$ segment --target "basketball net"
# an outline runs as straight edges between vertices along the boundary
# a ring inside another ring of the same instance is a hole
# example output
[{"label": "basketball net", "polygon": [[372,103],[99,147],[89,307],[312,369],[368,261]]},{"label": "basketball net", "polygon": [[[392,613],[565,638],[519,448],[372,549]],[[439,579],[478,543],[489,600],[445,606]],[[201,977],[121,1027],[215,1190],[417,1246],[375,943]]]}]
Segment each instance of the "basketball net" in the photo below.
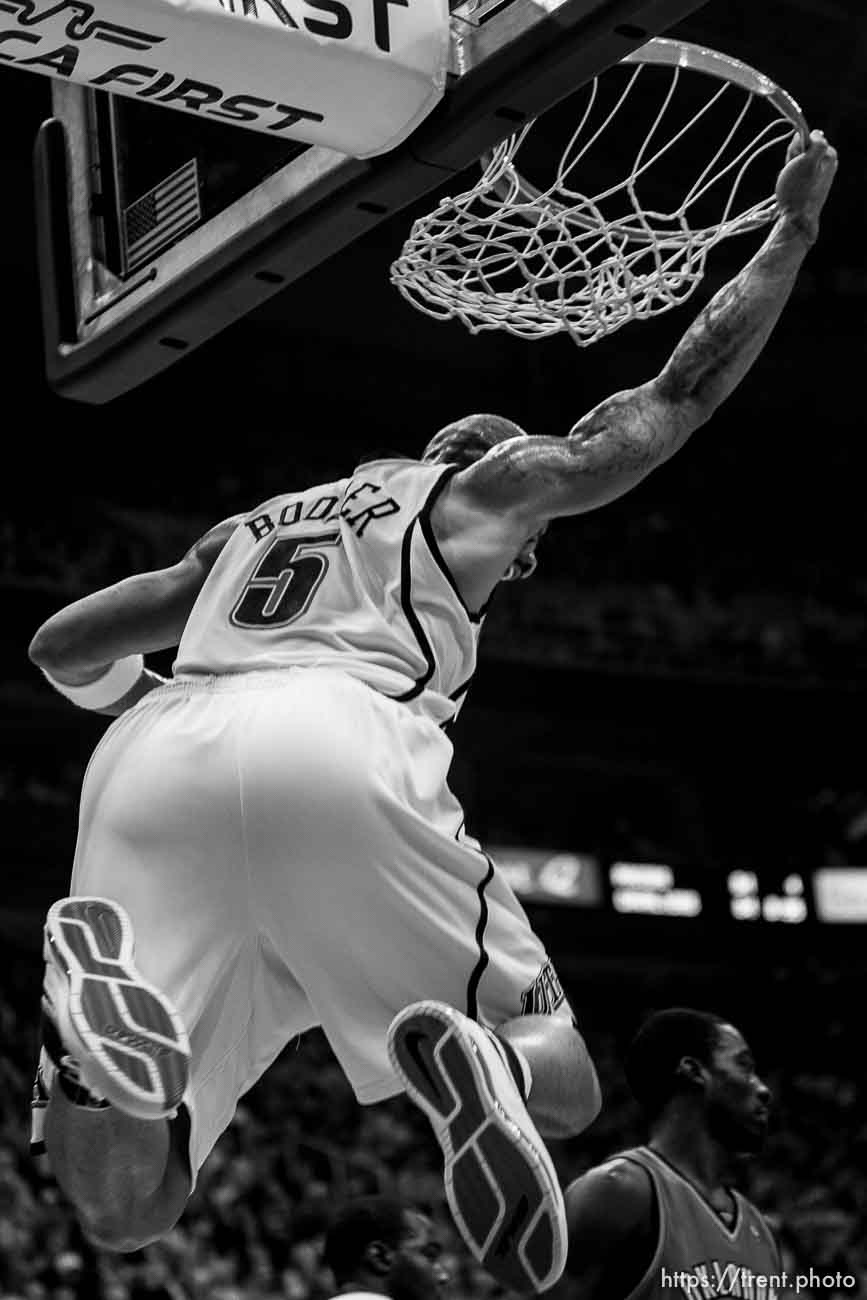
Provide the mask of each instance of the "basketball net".
[{"label": "basketball net", "polygon": [[[720,240],[757,229],[776,218],[774,183],[794,128],[806,142],[809,130],[799,107],[787,93],[747,65],[711,50],[668,39],[654,39],[582,88],[577,128],[573,104],[562,106],[531,122],[484,157],[482,177],[470,190],[442,201],[434,211],[416,221],[390,275],[410,304],[436,319],[458,318],[472,333],[497,328],[531,340],[564,331],[584,347],[628,324],[666,312],[688,299],[704,276],[707,255]],[[586,188],[595,174],[606,182],[595,194]]]}]

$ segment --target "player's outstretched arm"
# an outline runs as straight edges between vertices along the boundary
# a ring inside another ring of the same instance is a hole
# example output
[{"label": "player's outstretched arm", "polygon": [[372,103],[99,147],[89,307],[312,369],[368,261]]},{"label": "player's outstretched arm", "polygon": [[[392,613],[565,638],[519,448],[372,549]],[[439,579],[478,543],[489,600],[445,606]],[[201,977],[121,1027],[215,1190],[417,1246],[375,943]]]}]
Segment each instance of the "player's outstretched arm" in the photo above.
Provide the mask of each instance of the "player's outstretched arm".
[{"label": "player's outstretched arm", "polygon": [[[177,564],[161,570],[135,575],[87,596],[60,610],[39,628],[29,646],[29,657],[65,695],[71,687],[71,700],[93,710],[117,716],[164,680],[138,662],[141,655],[177,645],[201,587],[240,518],[226,520],[204,535]],[[125,691],[107,704],[98,703],[112,689],[108,677],[112,670]],[[137,662],[121,673],[117,665],[129,662],[132,657]],[[96,688],[84,695],[75,694],[81,688]]]},{"label": "player's outstretched arm", "polygon": [[836,154],[820,132],[812,132],[806,151],[794,140],[776,186],[779,216],[764,244],[743,270],[717,293],[687,331],[658,377],[641,386],[612,396],[582,418],[566,438],[518,438],[500,444],[458,477],[466,503],[517,516],[518,528],[530,533],[551,518],[590,510],[624,494],[677,451],[695,429],[705,423],[746,374],[766,342],[792,290],[804,256],[818,234],[819,217],[836,172]]}]

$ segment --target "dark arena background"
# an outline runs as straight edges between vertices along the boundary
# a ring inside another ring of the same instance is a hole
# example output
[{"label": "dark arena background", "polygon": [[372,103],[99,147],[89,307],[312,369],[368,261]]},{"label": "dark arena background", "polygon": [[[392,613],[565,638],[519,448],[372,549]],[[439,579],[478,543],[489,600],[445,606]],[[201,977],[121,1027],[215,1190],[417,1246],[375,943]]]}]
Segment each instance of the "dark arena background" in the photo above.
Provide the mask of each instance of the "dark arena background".
[{"label": "dark arena background", "polygon": [[[743,1183],[777,1230],[788,1272],[814,1273],[800,1296],[867,1294],[867,1109],[862,1088],[867,924],[867,551],[865,531],[867,25],[862,0],[716,1],[679,30],[747,59],[782,83],[840,151],[840,171],[820,234],[777,331],[745,383],[682,453],[618,504],[550,529],[534,581],[505,588],[491,610],[476,679],[455,733],[454,787],[465,802],[469,827],[503,861],[546,943],[598,1063],[606,1094],[602,1116],[583,1138],[552,1147],[565,1180],[642,1134],[617,1061],[626,1040],[648,1010],[678,1003],[716,1010],[743,1029],[776,1096],[771,1137]],[[0,225],[3,307],[2,713],[3,898],[0,907],[0,1298],[14,1300],[325,1300],[332,1282],[318,1263],[323,1227],[334,1204],[360,1192],[395,1191],[433,1209],[448,1230],[435,1148],[420,1117],[401,1101],[359,1110],[321,1036],[291,1046],[247,1099],[209,1160],[181,1225],[162,1243],[127,1257],[94,1253],[50,1179],[27,1159],[28,1101],[36,1052],[43,912],[67,888],[83,767],[106,724],[53,694],[26,656],[35,627],[61,605],[132,572],[172,562],[212,523],[276,493],[346,473],[363,450],[384,445],[415,454],[440,425],[470,411],[502,412],[535,433],[562,434],[596,400],[653,376],[703,302],[751,254],[756,241],[735,239],[712,254],[707,282],[687,307],[582,351],[563,338],[530,344],[498,333],[476,337],[413,312],[389,285],[387,270],[418,210],[391,220],[160,377],[103,408],[57,398],[43,379],[29,160],[34,133],[50,106],[47,80],[3,68]],[[454,1300],[480,1300],[496,1292],[452,1239]]]}]

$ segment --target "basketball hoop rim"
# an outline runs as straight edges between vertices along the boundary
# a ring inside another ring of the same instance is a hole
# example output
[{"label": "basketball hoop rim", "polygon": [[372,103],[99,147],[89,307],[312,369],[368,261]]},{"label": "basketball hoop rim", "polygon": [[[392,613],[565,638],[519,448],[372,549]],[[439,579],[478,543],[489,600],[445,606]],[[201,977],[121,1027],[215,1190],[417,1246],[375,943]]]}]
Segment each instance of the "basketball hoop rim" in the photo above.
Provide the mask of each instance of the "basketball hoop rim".
[{"label": "basketball hoop rim", "polygon": [[809,128],[799,104],[788,92],[765,75],[742,61],[707,47],[688,42],[662,37],[653,39],[621,59],[621,64],[655,64],[695,71],[739,86],[746,91],[766,98],[799,132],[805,147],[809,141]]},{"label": "basketball hoop rim", "polygon": [[[790,94],[764,74],[742,61],[708,47],[671,38],[657,37],[628,54],[615,65],[653,65],[698,72],[720,81],[735,85],[748,92],[765,98],[798,131],[805,149],[809,142],[809,126],[799,104]],[[511,165],[510,170],[517,183],[523,202],[536,203],[543,194]],[[509,142],[505,142],[496,148],[485,152],[480,159],[482,170],[486,171],[497,155]],[[501,184],[494,182],[494,192],[501,192]]]}]

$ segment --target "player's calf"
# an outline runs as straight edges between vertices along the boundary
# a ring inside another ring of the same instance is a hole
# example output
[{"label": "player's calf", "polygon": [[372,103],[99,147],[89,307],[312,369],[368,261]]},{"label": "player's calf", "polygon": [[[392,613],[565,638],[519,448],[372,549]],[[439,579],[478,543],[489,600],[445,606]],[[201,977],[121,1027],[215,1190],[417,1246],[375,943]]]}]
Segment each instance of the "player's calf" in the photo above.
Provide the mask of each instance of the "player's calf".
[{"label": "player's calf", "polygon": [[529,1112],[541,1134],[548,1138],[561,1139],[579,1135],[596,1119],[601,1109],[602,1097],[597,1074],[583,1038],[572,1020],[558,1016],[533,1014],[514,1018],[497,1027],[496,1033],[499,1040],[512,1050],[527,1072],[523,1082],[523,1090]]},{"label": "player's calf", "polygon": [[181,1103],[188,1079],[190,1048],[182,1022],[165,996],[141,977],[133,962],[133,932],[126,911],[110,899],[72,896],[51,906],[45,925],[45,978],[43,992],[43,1043],[33,1100],[32,1151],[47,1154],[54,1177],[77,1211],[84,1229],[97,1245],[119,1251],[133,1251],[165,1234],[180,1217],[190,1191],[188,1114]]},{"label": "player's calf", "polygon": [[55,1088],[45,1113],[44,1133],[45,1149],[53,1175],[75,1209],[85,1233],[97,1247],[122,1252],[137,1250],[165,1235],[181,1217],[191,1185],[186,1154],[189,1127],[184,1109],[175,1120],[143,1121],[127,1115],[110,1106],[95,1108],[73,1103],[60,1088]]}]

